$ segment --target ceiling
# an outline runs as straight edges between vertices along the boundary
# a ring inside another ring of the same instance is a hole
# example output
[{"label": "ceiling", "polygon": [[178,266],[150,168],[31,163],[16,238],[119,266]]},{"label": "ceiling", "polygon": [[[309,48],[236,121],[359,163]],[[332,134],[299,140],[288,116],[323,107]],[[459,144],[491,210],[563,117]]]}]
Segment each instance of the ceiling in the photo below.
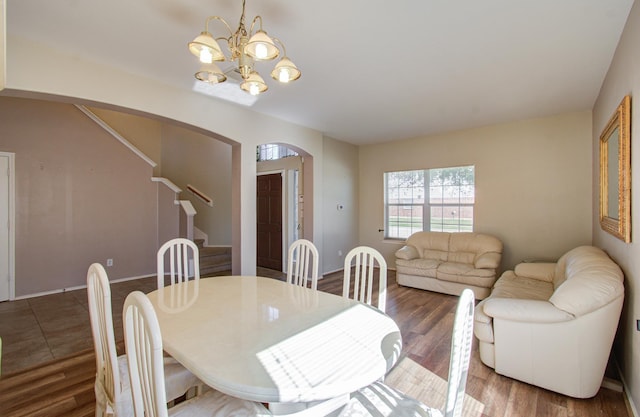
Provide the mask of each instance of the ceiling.
[{"label": "ceiling", "polygon": [[[328,136],[358,145],[422,136],[510,121],[592,109],[634,0],[457,0],[389,0],[246,0],[247,24],[258,14],[263,18],[263,29],[284,42],[288,55],[302,71],[302,77],[293,84],[281,85],[268,77],[274,63],[257,63],[257,69],[269,85],[269,90],[259,97],[252,110],[321,131]],[[235,31],[241,11],[241,0],[7,0],[7,35],[27,38],[88,59],[186,89],[193,89],[198,62],[187,50],[187,43],[203,30],[206,17],[214,14],[225,18]],[[223,36],[224,26],[215,21],[209,28],[214,36]]]}]

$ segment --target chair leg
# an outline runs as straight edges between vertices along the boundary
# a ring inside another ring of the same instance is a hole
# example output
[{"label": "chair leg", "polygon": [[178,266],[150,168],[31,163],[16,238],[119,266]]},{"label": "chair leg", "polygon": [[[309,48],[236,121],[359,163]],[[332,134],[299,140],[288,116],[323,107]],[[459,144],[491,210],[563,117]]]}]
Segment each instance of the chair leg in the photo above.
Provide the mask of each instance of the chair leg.
[{"label": "chair leg", "polygon": [[100,400],[98,395],[96,395],[95,413],[95,417],[105,417],[108,415],[107,410],[107,404],[103,401]]}]

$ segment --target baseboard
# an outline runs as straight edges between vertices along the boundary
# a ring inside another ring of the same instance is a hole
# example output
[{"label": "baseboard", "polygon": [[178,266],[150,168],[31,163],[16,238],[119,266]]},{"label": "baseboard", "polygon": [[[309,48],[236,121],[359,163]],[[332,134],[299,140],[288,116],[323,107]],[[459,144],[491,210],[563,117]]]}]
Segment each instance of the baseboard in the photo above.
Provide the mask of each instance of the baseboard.
[{"label": "baseboard", "polygon": [[343,271],[343,268],[339,268],[337,269],[336,269],[328,271],[323,271],[318,278],[320,279],[325,275],[331,274],[339,271]]},{"label": "baseboard", "polygon": [[[632,399],[629,395],[630,390],[626,382],[623,374],[621,370],[618,362],[614,356],[613,361],[620,377],[623,388],[623,392],[625,400],[625,403],[630,414],[634,417],[640,417],[640,415]],[[604,387],[604,381],[603,384]]]},{"label": "baseboard", "polygon": [[[326,271],[324,271],[320,274],[322,275],[317,278],[321,279],[323,277],[321,276],[327,275],[341,271],[345,270],[342,267],[337,269]],[[392,268],[388,267],[387,270],[390,271],[395,271],[395,268]],[[377,269],[378,269],[378,267],[374,267]]]},{"label": "baseboard", "polygon": [[604,388],[615,391],[616,392],[624,392],[624,388],[622,382],[611,378],[605,377],[604,377],[602,382],[601,387]]},{"label": "baseboard", "polygon": [[157,276],[156,274],[153,274],[149,275],[144,275],[131,277],[123,278],[115,280],[110,280],[111,284],[116,283],[130,281],[142,279],[147,278],[156,278]]},{"label": "baseboard", "polygon": [[[42,292],[25,295],[19,296],[9,301],[14,301],[28,299],[43,296],[50,295],[72,291],[78,290],[86,288],[86,284],[82,285],[53,290]],[[143,276],[128,277],[110,281],[111,284],[116,283],[141,279],[146,278],[155,278],[157,275],[141,275]]]}]

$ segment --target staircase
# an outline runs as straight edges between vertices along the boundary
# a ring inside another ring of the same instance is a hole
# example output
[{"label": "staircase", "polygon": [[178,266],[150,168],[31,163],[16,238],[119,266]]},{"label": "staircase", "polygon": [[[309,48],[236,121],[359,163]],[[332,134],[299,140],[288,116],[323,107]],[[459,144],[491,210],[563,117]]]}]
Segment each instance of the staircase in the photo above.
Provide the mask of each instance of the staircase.
[{"label": "staircase", "polygon": [[230,274],[232,261],[231,260],[231,247],[204,247],[204,239],[194,239],[195,242],[199,249],[200,276],[203,277],[225,274]]}]

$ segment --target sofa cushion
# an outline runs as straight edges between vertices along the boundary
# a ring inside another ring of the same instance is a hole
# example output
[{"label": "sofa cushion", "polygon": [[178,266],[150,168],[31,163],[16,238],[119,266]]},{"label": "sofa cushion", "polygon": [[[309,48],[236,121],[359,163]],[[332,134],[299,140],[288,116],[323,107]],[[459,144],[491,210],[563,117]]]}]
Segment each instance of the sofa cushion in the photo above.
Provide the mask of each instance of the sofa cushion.
[{"label": "sofa cushion", "polygon": [[443,261],[447,260],[449,248],[449,237],[450,233],[444,232],[418,232],[411,235],[406,241],[406,245],[414,246],[417,250],[421,258],[433,259]]},{"label": "sofa cushion", "polygon": [[395,256],[397,258],[405,260],[411,260],[420,257],[417,248],[413,246],[409,246],[405,245],[400,249],[396,251]]},{"label": "sofa cushion", "polygon": [[417,275],[432,278],[436,278],[436,271],[441,262],[433,259],[421,259],[406,260],[402,259],[396,259],[396,272],[411,275]]},{"label": "sofa cushion", "polygon": [[498,267],[500,262],[503,246],[501,241],[493,236],[475,233],[452,233],[450,236],[448,261],[453,262],[473,264],[476,268],[485,268],[494,269]]},{"label": "sofa cushion", "polygon": [[479,269],[497,269],[500,263],[502,254],[499,252],[487,252],[482,254],[477,255],[474,261],[475,267]]},{"label": "sofa cushion", "polygon": [[495,281],[495,271],[487,269],[475,269],[472,264],[459,263],[453,262],[442,262],[437,270],[436,276],[439,280],[452,282],[456,282],[473,285],[481,287],[490,288]]}]

